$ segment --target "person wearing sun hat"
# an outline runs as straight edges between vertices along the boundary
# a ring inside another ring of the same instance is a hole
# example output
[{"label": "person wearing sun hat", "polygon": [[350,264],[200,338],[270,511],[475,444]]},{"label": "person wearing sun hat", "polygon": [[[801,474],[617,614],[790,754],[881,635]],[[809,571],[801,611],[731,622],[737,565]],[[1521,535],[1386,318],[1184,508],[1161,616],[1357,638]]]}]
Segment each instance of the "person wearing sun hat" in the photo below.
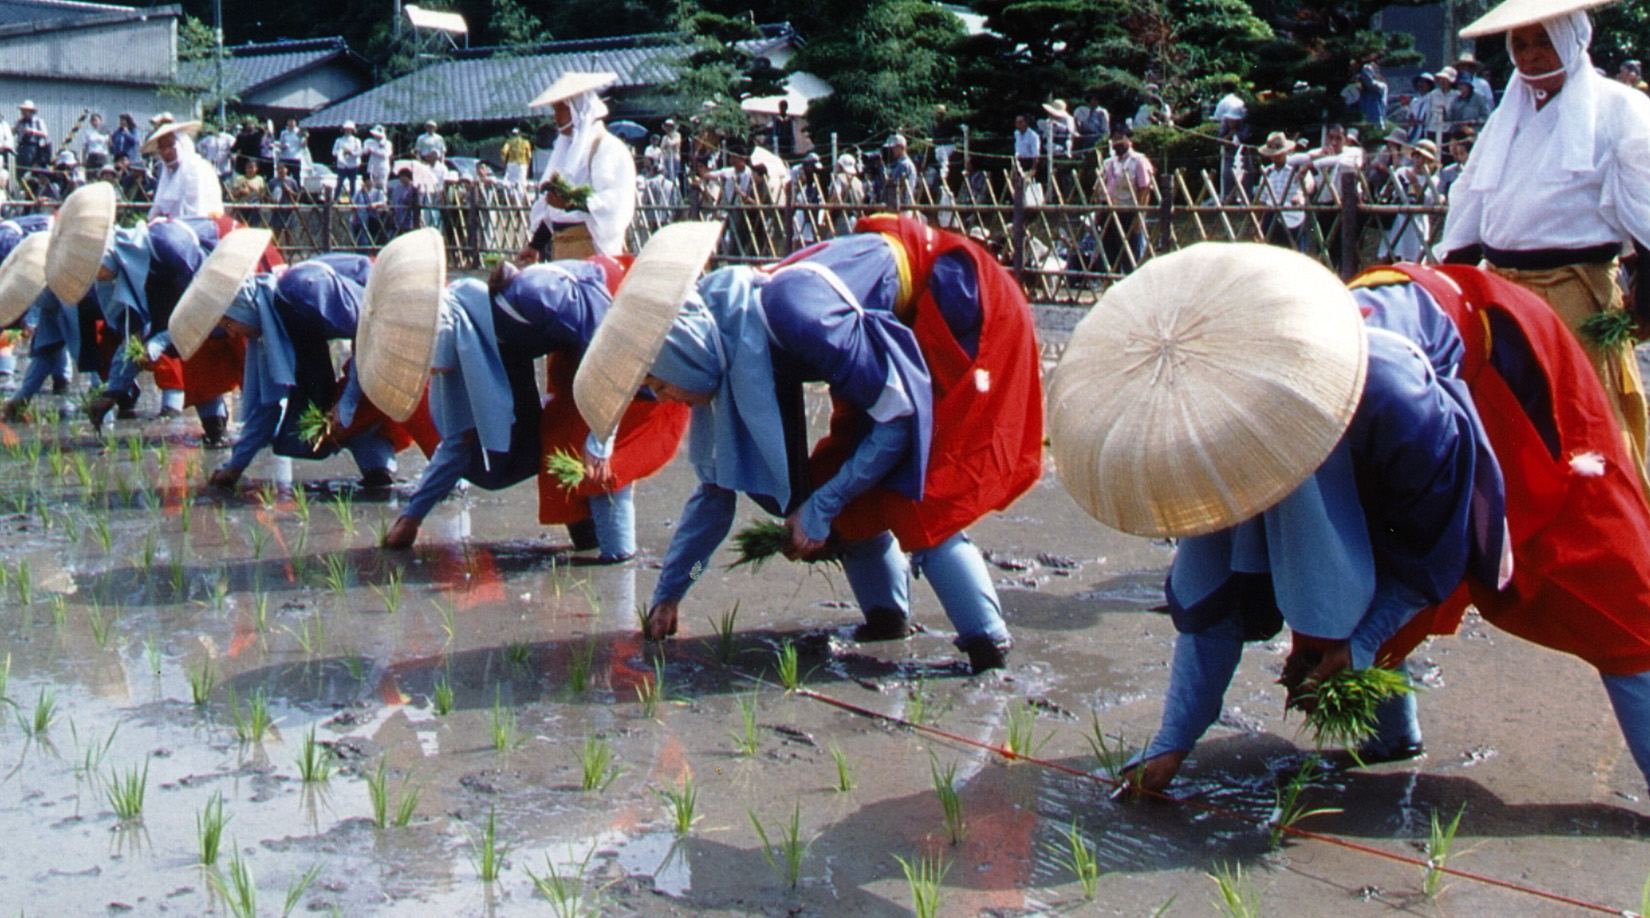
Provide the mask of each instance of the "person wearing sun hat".
[{"label": "person wearing sun hat", "polygon": [[[1268,640],[1286,623],[1295,635],[1296,650],[1285,669],[1292,702],[1333,671],[1383,664],[1389,644],[1419,612],[1450,597],[1468,572],[1499,587],[1505,555],[1501,475],[1465,387],[1441,379],[1424,349],[1402,334],[1366,327],[1352,295],[1332,273],[1305,255],[1253,243],[1205,243],[1154,260],[1111,289],[1076,329],[1050,381],[1049,406],[1052,448],[1062,482],[1079,506],[1108,526],[1139,535],[1180,539],[1165,588],[1177,636],[1160,730],[1132,767],[1141,787],[1158,792],[1170,782],[1197,740],[1214,722],[1246,641]],[[1383,704],[1375,737],[1361,751],[1366,761],[1413,757],[1422,747],[1412,702]],[[1439,335],[1451,334],[1447,320],[1429,326]],[[1426,342],[1441,353],[1449,348],[1427,335]]]},{"label": "person wearing sun hat", "polygon": [[197,154],[192,145],[185,146],[178,141],[179,135],[199,130],[200,122],[170,122],[157,128],[143,144],[140,151],[145,155],[156,155],[160,161],[154,197],[147,216],[151,221],[166,218],[197,217],[216,217],[223,213],[222,186],[213,165]]},{"label": "person wearing sun hat", "polygon": [[45,286],[45,257],[52,217],[46,215],[27,215],[0,222],[0,294],[0,327],[9,327],[15,322],[30,330],[28,367],[18,387],[0,409],[7,420],[20,420],[28,403],[44,386],[49,377],[57,393],[67,392],[71,354],[67,337],[72,331],[78,344],[78,334],[72,314],[65,314],[61,304]]},{"label": "person wearing sun hat", "polygon": [[[246,350],[242,383],[242,430],[228,459],[208,477],[210,486],[232,488],[259,452],[268,446],[281,457],[317,460],[347,448],[360,468],[364,488],[386,488],[392,485],[396,451],[412,443],[412,437],[361,403],[359,389],[334,376],[329,340],[354,338],[363,292],[360,280],[369,268],[365,256],[330,256],[259,274],[255,270],[272,237],[269,230],[242,228],[228,234],[202,266],[170,318],[170,335],[180,354],[189,358],[217,331],[244,342]],[[315,405],[338,423],[317,441],[305,440],[300,433],[300,417]]]},{"label": "person wearing sun hat", "polygon": [[1257,156],[1265,162],[1259,176],[1255,203],[1273,209],[1262,217],[1262,233],[1268,243],[1302,251],[1309,243],[1309,237],[1302,231],[1307,217],[1303,209],[1286,209],[1290,204],[1295,208],[1304,206],[1313,188],[1309,156],[1299,149],[1299,143],[1283,132],[1272,132],[1264,145],[1257,149]]},{"label": "person wearing sun hat", "polygon": [[[529,240],[518,256],[524,262],[583,258],[597,254],[614,257],[625,253],[626,236],[636,209],[637,187],[634,161],[628,145],[608,132],[602,120],[609,112],[598,91],[618,81],[616,73],[567,71],[561,74],[548,88],[530,103],[531,107],[551,106],[558,133],[537,189],[529,216]],[[567,199],[550,183],[557,177],[574,188],[589,187],[589,198],[581,204]]]},{"label": "person wearing sun hat", "polygon": [[1482,259],[1493,271],[1543,296],[1577,335],[1612,398],[1616,417],[1642,475],[1650,432],[1645,391],[1629,333],[1609,333],[1629,323],[1615,278],[1618,256],[1628,247],[1650,244],[1650,98],[1597,73],[1587,50],[1593,30],[1586,10],[1599,0],[1507,0],[1461,31],[1466,38],[1503,34],[1517,71],[1480,133],[1466,167],[1452,186],[1449,212],[1436,248],[1448,262],[1474,263]]},{"label": "person wearing sun hat", "polygon": [[[694,406],[689,455],[701,482],[680,516],[649,606],[647,636],[657,640],[676,632],[681,599],[730,530],[740,492],[786,522],[789,557],[810,557],[824,550],[840,558],[865,620],[853,633],[859,641],[898,640],[912,634],[909,578],[914,565],[932,585],[957,633],[954,642],[976,673],[1003,667],[1012,642],[982,556],[963,530],[984,514],[1007,507],[1041,477],[1041,387],[1037,350],[1023,294],[1009,274],[973,242],[909,218],[881,215],[861,221],[857,233],[814,247],[768,271],[729,267],[707,275],[692,294],[660,295],[661,335],[625,355],[611,353],[599,330],[585,367],[634,363],[658,398]],[[829,433],[809,451],[801,388],[808,381],[829,383],[835,407]],[[607,321],[630,321],[629,283],[648,280],[650,267],[638,259]],[[574,392],[593,431],[608,429],[591,405],[584,367]],[[631,377],[618,372],[603,392],[615,399]]]}]

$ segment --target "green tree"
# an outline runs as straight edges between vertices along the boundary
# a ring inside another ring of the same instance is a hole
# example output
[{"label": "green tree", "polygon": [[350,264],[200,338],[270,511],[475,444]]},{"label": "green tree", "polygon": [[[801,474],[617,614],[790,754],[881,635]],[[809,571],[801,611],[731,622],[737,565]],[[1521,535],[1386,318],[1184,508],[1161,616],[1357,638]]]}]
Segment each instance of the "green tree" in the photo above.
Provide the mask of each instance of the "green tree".
[{"label": "green tree", "polygon": [[504,45],[527,46],[540,44],[551,40],[551,33],[538,18],[528,11],[522,0],[493,0],[492,9],[487,31],[495,44]]},{"label": "green tree", "polygon": [[1591,49],[1592,60],[1613,76],[1623,61],[1631,59],[1643,60],[1650,55],[1650,0],[1622,0],[1593,10],[1594,24],[1594,37]]}]

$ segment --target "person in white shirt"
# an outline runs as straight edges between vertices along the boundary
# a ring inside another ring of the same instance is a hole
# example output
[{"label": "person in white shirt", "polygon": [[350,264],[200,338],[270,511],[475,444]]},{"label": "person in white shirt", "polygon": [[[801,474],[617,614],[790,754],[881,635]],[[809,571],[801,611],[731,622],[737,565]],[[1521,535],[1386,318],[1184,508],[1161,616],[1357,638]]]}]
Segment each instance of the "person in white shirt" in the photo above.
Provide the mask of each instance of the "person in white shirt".
[{"label": "person in white shirt", "polygon": [[212,165],[200,157],[191,144],[180,143],[179,135],[200,128],[199,122],[172,122],[160,126],[143,144],[142,154],[157,156],[160,164],[154,198],[149,213],[150,222],[158,219],[207,216],[216,217],[223,213],[221,184]]},{"label": "person in white shirt", "polygon": [[1588,53],[1593,27],[1585,11],[1575,10],[1542,18],[1536,13],[1518,15],[1504,3],[1462,31],[1465,38],[1504,32],[1517,73],[1478,136],[1469,161],[1451,188],[1451,206],[1437,248],[1449,262],[1486,261],[1493,271],[1542,295],[1577,336],[1612,399],[1623,434],[1631,443],[1642,475],[1647,441],[1646,397],[1630,339],[1603,341],[1582,329],[1594,317],[1620,314],[1625,301],[1615,280],[1618,256],[1626,246],[1650,242],[1650,97],[1598,74]]},{"label": "person in white shirt", "polygon": [[439,158],[445,159],[447,151],[447,146],[444,139],[438,131],[438,123],[431,119],[425,123],[425,132],[417,137],[414,146],[414,155],[421,160],[426,160],[432,152]]},{"label": "person in white shirt", "polygon": [[277,158],[287,166],[289,173],[298,176],[302,176],[303,158],[307,144],[307,133],[298,127],[297,118],[288,118],[285,128],[280,132],[277,142]]},{"label": "person in white shirt", "polygon": [[1116,211],[1108,216],[1102,238],[1102,247],[1111,270],[1120,273],[1132,272],[1146,258],[1146,222],[1144,212],[1135,208],[1149,204],[1152,199],[1155,169],[1147,157],[1132,147],[1132,129],[1123,123],[1113,129],[1111,140],[1112,155],[1103,161],[1099,178],[1099,193],[1108,204],[1125,209]]},{"label": "person in white shirt", "polygon": [[[1349,132],[1342,125],[1332,124],[1325,127],[1323,145],[1308,152],[1308,157],[1318,185],[1314,201],[1320,205],[1339,205],[1342,200],[1342,186],[1348,176],[1354,176],[1361,172],[1364,164],[1364,150],[1349,141]],[[1340,272],[1343,259],[1341,210],[1337,209],[1319,211],[1316,215],[1318,238],[1322,240],[1330,266]],[[1356,238],[1355,226],[1352,237]]]},{"label": "person in white shirt", "polygon": [[1450,110],[1458,98],[1454,85],[1457,74],[1453,68],[1445,67],[1434,75],[1434,89],[1429,93],[1427,101],[1427,118],[1425,128],[1425,137],[1431,139],[1436,143],[1441,143],[1449,125]]},{"label": "person in white shirt", "polygon": [[110,164],[109,135],[104,129],[104,123],[100,113],[92,113],[86,125],[81,130],[83,146],[81,159],[89,175],[97,175],[104,166]]},{"label": "person in white shirt", "polygon": [[[636,173],[632,152],[622,140],[610,134],[602,120],[609,111],[597,92],[617,80],[617,74],[565,72],[530,105],[552,107],[559,132],[542,175],[529,217],[529,243],[518,253],[521,260],[531,263],[547,254],[554,259],[581,258],[596,254],[616,256],[624,253],[637,199]],[[580,206],[557,192],[550,182],[558,175],[570,186],[590,188],[589,198]]]},{"label": "person in white shirt", "polygon": [[370,130],[368,138],[362,143],[362,161],[365,172],[373,177],[374,185],[384,190],[388,184],[390,163],[393,157],[393,146],[387,138],[386,129],[381,125],[376,125]]},{"label": "person in white shirt", "polygon": [[1313,188],[1313,176],[1308,155],[1298,151],[1298,143],[1282,132],[1273,132],[1257,153],[1267,163],[1261,170],[1256,191],[1256,204],[1273,209],[1262,217],[1262,233],[1267,243],[1301,251],[1307,248],[1308,236],[1304,231],[1306,215],[1302,209],[1285,209],[1304,206]]},{"label": "person in white shirt", "polygon": [[1015,120],[1014,139],[1014,151],[1020,170],[1027,173],[1034,173],[1041,150],[1041,139],[1028,118],[1024,115],[1018,115]]},{"label": "person in white shirt", "polygon": [[[1398,149],[1398,165],[1392,169],[1386,188],[1385,200],[1391,204],[1431,206],[1439,202],[1437,169],[1439,164],[1438,147],[1430,140],[1423,140],[1406,150],[1394,139],[1389,139],[1389,145]],[[1423,213],[1393,214],[1384,228],[1377,258],[1386,261],[1420,263],[1430,255],[1431,215]]]},{"label": "person in white shirt", "polygon": [[332,152],[337,180],[335,192],[341,199],[348,200],[352,198],[361,173],[362,140],[356,135],[357,125],[352,121],[347,121],[343,124],[341,135],[334,141]]}]

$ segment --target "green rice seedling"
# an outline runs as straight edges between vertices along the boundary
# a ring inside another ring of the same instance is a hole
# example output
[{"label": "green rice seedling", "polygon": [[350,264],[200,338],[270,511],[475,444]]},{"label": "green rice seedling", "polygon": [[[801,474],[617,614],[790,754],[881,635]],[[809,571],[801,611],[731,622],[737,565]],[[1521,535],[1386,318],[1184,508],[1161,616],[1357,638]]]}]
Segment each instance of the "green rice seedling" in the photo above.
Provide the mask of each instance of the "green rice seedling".
[{"label": "green rice seedling", "polygon": [[799,803],[794,806],[791,820],[780,828],[777,842],[771,841],[768,833],[753,811],[746,812],[761,841],[760,852],[764,860],[790,889],[795,889],[799,883],[802,863],[813,842],[813,838],[803,839],[800,827]]},{"label": "green rice seedling", "polygon": [[227,572],[219,570],[211,579],[209,590],[209,602],[213,611],[218,614],[222,614],[227,607],[230,585]]},{"label": "green rice seedling", "polygon": [[105,787],[106,797],[118,820],[125,822],[135,821],[141,818],[146,793],[148,770],[148,761],[146,757],[141,773],[134,765],[123,773],[111,768]]},{"label": "green rice seedling", "polygon": [[541,877],[528,870],[528,875],[538,892],[550,902],[552,914],[557,918],[597,918],[601,914],[595,891],[587,891],[585,878],[588,862],[596,849],[592,847],[581,862],[573,866],[569,873],[560,873],[553,860],[546,854],[546,875]]},{"label": "green rice seedling", "polygon": [[928,721],[930,704],[925,678],[919,675],[907,693],[905,712],[905,719],[915,724],[922,724]]},{"label": "green rice seedling", "polygon": [[495,701],[490,711],[489,734],[495,751],[503,753],[519,746],[523,741],[519,731],[516,714],[503,706],[499,689],[495,688]]},{"label": "green rice seedling", "polygon": [[835,790],[840,793],[847,793],[856,787],[851,766],[847,756],[837,744],[833,743],[829,748],[835,768],[837,780],[835,786]]},{"label": "green rice seedling", "polygon": [[269,530],[261,525],[253,525],[250,530],[250,540],[254,562],[260,561],[267,546],[270,538]]},{"label": "green rice seedling", "polygon": [[1227,918],[1257,918],[1260,914],[1260,901],[1251,879],[1238,863],[1218,864],[1214,873],[1208,875],[1217,885],[1217,896],[1213,902],[1219,914]]},{"label": "green rice seedling", "polygon": [[14,576],[15,585],[19,602],[25,605],[31,604],[33,598],[31,569],[28,559],[22,558],[18,560]]},{"label": "green rice seedling", "polygon": [[65,478],[69,467],[68,455],[60,448],[54,446],[46,455],[49,469],[53,477],[60,482]]},{"label": "green rice seedling", "polygon": [[653,675],[651,679],[644,679],[634,688],[644,718],[654,718],[665,697],[665,660],[661,657],[656,657],[653,663]]},{"label": "green rice seedling", "polygon": [[696,814],[697,800],[697,791],[691,776],[688,774],[679,790],[668,788],[656,788],[653,792],[665,808],[677,835],[685,837],[699,818]]},{"label": "green rice seedling", "polygon": [[960,844],[966,833],[966,826],[963,816],[963,809],[959,793],[955,785],[955,776],[957,764],[953,762],[941,769],[936,756],[930,752],[931,768],[931,780],[941,807],[947,835],[952,845]]},{"label": "green rice seedling", "polygon": [[10,585],[11,579],[11,569],[2,562],[0,562],[0,591],[2,591]]},{"label": "green rice seedling", "polygon": [[66,598],[63,594],[54,594],[48,604],[54,627],[61,629],[66,622],[67,607]]},{"label": "green rice seedling", "polygon": [[186,534],[191,531],[194,508],[194,500],[186,494],[178,503],[180,529]]},{"label": "green rice seedling", "polygon": [[268,630],[268,606],[269,600],[268,595],[261,590],[253,595],[253,624],[257,633],[262,634]]},{"label": "green rice seedling", "polygon": [[498,879],[507,850],[499,841],[496,828],[496,810],[490,810],[488,819],[481,831],[480,835],[471,837],[471,856],[481,880],[490,883]]},{"label": "green rice seedling", "polygon": [[381,585],[373,585],[372,590],[384,605],[387,613],[391,615],[397,614],[402,604],[404,591],[402,574],[399,568],[391,568],[387,574],[385,583]]},{"label": "green rice seedling", "polygon": [[310,521],[312,506],[312,502],[306,489],[301,482],[295,482],[292,491],[293,512],[303,526],[307,528]]},{"label": "green rice seedling", "polygon": [[85,488],[94,483],[90,463],[85,453],[77,452],[70,455],[70,466],[74,472],[78,484]]},{"label": "green rice seedling", "polygon": [[511,667],[525,669],[530,662],[532,653],[531,645],[524,641],[514,641],[507,645],[505,655],[506,661]]},{"label": "green rice seedling", "polygon": [[369,795],[369,800],[372,810],[374,823],[381,829],[389,828],[388,808],[387,760],[381,759],[376,769],[366,774],[366,778]]},{"label": "green rice seedling", "polygon": [[[770,520],[755,520],[734,534],[732,541],[737,558],[725,568],[731,570],[748,564],[753,573],[758,572],[766,561],[783,552],[790,542],[790,532],[784,525]],[[829,563],[840,566],[840,561],[833,558],[805,559],[808,564]]]},{"label": "green rice seedling", "polygon": [[306,657],[313,659],[323,656],[325,644],[325,631],[323,619],[318,610],[300,623],[298,631],[294,635]]},{"label": "green rice seedling", "polygon": [[208,882],[223,900],[234,918],[257,918],[257,897],[256,883],[252,873],[236,845],[232,843],[226,880],[218,871],[206,872]]},{"label": "green rice seedling", "polygon": [[205,805],[197,814],[197,851],[200,865],[204,867],[214,866],[217,862],[221,847],[223,831],[230,817],[225,815],[222,792],[215,792]]},{"label": "green rice seedling", "polygon": [[550,183],[553,191],[559,196],[566,199],[571,210],[587,210],[588,202],[594,191],[592,186],[585,184],[576,184],[559,173],[551,176]]},{"label": "green rice seedling", "polygon": [[402,796],[397,807],[394,824],[398,828],[407,826],[415,815],[421,792],[421,788],[404,780]]},{"label": "green rice seedling", "polygon": [[187,595],[185,578],[186,572],[180,552],[172,554],[168,561],[168,576],[171,589],[171,595],[178,600],[186,599]]},{"label": "green rice seedling", "polygon": [[190,667],[186,670],[190,688],[192,704],[196,707],[204,707],[208,702],[215,683],[215,677],[212,660],[208,657],[203,659],[198,667]]},{"label": "green rice seedling", "polygon": [[267,695],[261,687],[256,690],[250,700],[247,712],[243,715],[239,707],[233,682],[228,687],[227,702],[232,718],[237,739],[243,744],[261,743],[273,724],[268,705]]},{"label": "green rice seedling", "polygon": [[317,741],[315,727],[311,726],[310,730],[304,735],[296,761],[301,781],[305,783],[323,783],[329,780],[334,770],[333,753],[323,745]]},{"label": "green rice seedling", "polygon": [[582,458],[566,450],[558,449],[550,453],[546,458],[546,472],[557,481],[561,488],[570,491],[577,488],[585,479],[585,466]]},{"label": "green rice seedling", "polygon": [[335,552],[323,556],[326,571],[325,582],[328,589],[340,600],[345,598],[354,578],[354,567],[343,552]]},{"label": "green rice seedling", "polygon": [[454,699],[454,691],[450,678],[446,673],[442,673],[435,680],[432,699],[432,709],[437,716],[445,716],[452,710]]},{"label": "green rice seedling", "polygon": [[392,524],[392,522],[383,508],[379,507],[373,527],[374,542],[381,545],[384,541]]},{"label": "green rice seedling", "polygon": [[1100,876],[1099,865],[1095,849],[1084,839],[1075,820],[1062,833],[1067,843],[1065,849],[1060,852],[1061,863],[1077,877],[1086,900],[1092,901],[1096,898]]},{"label": "green rice seedling", "polygon": [[220,537],[220,541],[223,545],[227,546],[231,540],[233,529],[227,505],[219,504],[214,513],[214,517]]},{"label": "green rice seedling", "polygon": [[1441,823],[1436,809],[1431,810],[1429,837],[1425,850],[1427,865],[1423,881],[1423,894],[1428,898],[1432,898],[1438,893],[1443,876],[1443,870],[1448,858],[1465,809],[1463,804],[1447,826]]},{"label": "green rice seedling", "polygon": [[454,603],[450,595],[444,594],[436,597],[433,601],[440,618],[440,623],[445,636],[445,643],[450,644],[455,634],[455,618],[456,612]]},{"label": "green rice seedling", "polygon": [[147,346],[142,338],[136,335],[130,335],[122,344],[121,353],[126,362],[135,364],[144,362],[148,360]]},{"label": "green rice seedling", "polygon": [[1342,670],[1303,690],[1307,702],[1306,727],[1311,730],[1314,744],[1320,748],[1340,745],[1356,758],[1358,746],[1373,735],[1377,708],[1384,700],[1410,693],[1413,689],[1405,676],[1392,670],[1376,667]]},{"label": "green rice seedling", "polygon": [[55,691],[48,687],[42,687],[39,691],[31,719],[24,721],[23,725],[26,733],[32,738],[41,738],[47,733],[57,717]]},{"label": "green rice seedling", "polygon": [[919,857],[914,864],[898,855],[894,855],[906,876],[915,918],[935,918],[939,913],[941,884],[950,865],[935,858]]},{"label": "green rice seedling", "polygon": [[121,507],[127,507],[131,506],[134,492],[131,483],[123,473],[114,476],[114,483]]},{"label": "green rice seedling", "polygon": [[272,511],[279,505],[280,495],[278,487],[272,480],[261,484],[253,493],[254,499],[263,511]]},{"label": "green rice seedling", "polygon": [[67,510],[59,512],[59,527],[71,544],[79,544],[84,531],[74,514]]},{"label": "green rice seedling", "polygon": [[724,665],[730,665],[738,654],[736,622],[740,604],[736,604],[718,619],[709,620],[715,637],[714,651],[717,661]]},{"label": "green rice seedling", "polygon": [[144,636],[144,646],[145,656],[152,674],[158,677],[161,673],[162,661],[162,655],[158,643],[152,633]]},{"label": "green rice seedling", "polygon": [[88,622],[91,633],[99,648],[106,648],[108,640],[111,622],[105,616],[100,603],[94,602],[88,611]]},{"label": "green rice seedling", "polygon": [[143,458],[143,445],[142,440],[137,434],[131,434],[125,439],[124,444],[126,448],[128,459],[133,465],[140,465]]},{"label": "green rice seedling", "polygon": [[1096,712],[1091,710],[1090,732],[1085,737],[1098,766],[1113,784],[1119,782],[1124,768],[1128,760],[1129,748],[1123,736],[1108,737],[1103,730]]},{"label": "green rice seedling", "polygon": [[0,661],[0,700],[6,700],[9,687],[9,680],[11,672],[11,655],[8,651],[2,663]]},{"label": "green rice seedling", "polygon": [[1582,323],[1578,330],[1579,336],[1585,341],[1590,342],[1602,351],[1625,347],[1630,350],[1635,342],[1635,322],[1630,316],[1619,309],[1594,314]]},{"label": "green rice seedling", "polygon": [[311,402],[300,415],[297,422],[298,434],[301,440],[313,448],[318,445],[330,432],[331,426],[327,414],[318,404]]},{"label": "green rice seedling", "polygon": [[288,918],[297,907],[300,900],[319,874],[321,868],[321,864],[315,864],[308,871],[290,880],[285,897],[281,918]]},{"label": "green rice seedling", "polygon": [[334,498],[329,507],[341,529],[347,535],[353,537],[357,530],[357,522],[353,497],[348,493],[343,493]]},{"label": "green rice seedling", "polygon": [[1319,775],[1319,758],[1310,754],[1289,781],[1275,787],[1275,806],[1267,821],[1270,833],[1269,847],[1278,847],[1287,831],[1300,821],[1311,816],[1338,813],[1343,811],[1335,808],[1306,809],[1299,801],[1305,790],[1310,787]]},{"label": "green rice seedling", "polygon": [[799,652],[794,642],[786,639],[775,653],[776,671],[782,685],[787,692],[793,692],[801,686],[803,675],[800,671]]},{"label": "green rice seedling", "polygon": [[344,659],[344,664],[351,678],[358,682],[363,681],[366,671],[366,664],[362,657],[358,656],[349,656]]},{"label": "green rice seedling", "polygon": [[593,735],[585,738],[579,756],[581,771],[580,790],[604,792],[619,775],[623,771],[620,767],[613,764],[613,751],[611,745],[605,738]]},{"label": "green rice seedling", "polygon": [[759,748],[757,725],[757,712],[758,694],[754,691],[740,696],[738,702],[741,720],[741,731],[732,733],[738,754],[746,756],[754,756]]},{"label": "green rice seedling", "polygon": [[1035,736],[1036,716],[1033,710],[1022,700],[1017,700],[1007,711],[1007,733],[1001,754],[1010,761],[1032,756],[1052,737],[1052,733],[1039,739]]},{"label": "green rice seedling", "polygon": [[86,780],[95,778],[113,742],[118,734],[119,724],[115,725],[101,743],[94,736],[82,747],[76,726],[71,719],[70,724],[71,735],[77,748],[81,749],[80,759],[75,766],[76,780]]},{"label": "green rice seedling", "polygon": [[569,658],[568,669],[569,686],[574,693],[583,694],[588,688],[590,674],[594,663],[596,640],[594,635],[589,635],[585,641],[574,649]]},{"label": "green rice seedling", "polygon": [[158,553],[158,534],[152,529],[144,535],[140,543],[140,547],[143,570],[147,571],[153,567]]},{"label": "green rice seedling", "polygon": [[1640,906],[1636,913],[1636,918],[1645,918],[1645,916],[1650,916],[1650,876],[1647,876],[1645,883],[1641,889]]}]

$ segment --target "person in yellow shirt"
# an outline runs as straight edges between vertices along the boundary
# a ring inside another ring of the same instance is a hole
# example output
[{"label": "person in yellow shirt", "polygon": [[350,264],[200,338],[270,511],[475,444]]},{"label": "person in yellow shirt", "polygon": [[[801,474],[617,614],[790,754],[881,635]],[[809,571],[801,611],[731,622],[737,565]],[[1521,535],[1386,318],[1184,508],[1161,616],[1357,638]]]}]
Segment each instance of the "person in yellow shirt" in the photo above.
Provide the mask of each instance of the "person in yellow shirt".
[{"label": "person in yellow shirt", "polygon": [[525,187],[533,153],[532,145],[522,134],[519,127],[512,129],[510,136],[503,142],[501,149],[501,157],[506,167],[505,181],[518,187]]}]

